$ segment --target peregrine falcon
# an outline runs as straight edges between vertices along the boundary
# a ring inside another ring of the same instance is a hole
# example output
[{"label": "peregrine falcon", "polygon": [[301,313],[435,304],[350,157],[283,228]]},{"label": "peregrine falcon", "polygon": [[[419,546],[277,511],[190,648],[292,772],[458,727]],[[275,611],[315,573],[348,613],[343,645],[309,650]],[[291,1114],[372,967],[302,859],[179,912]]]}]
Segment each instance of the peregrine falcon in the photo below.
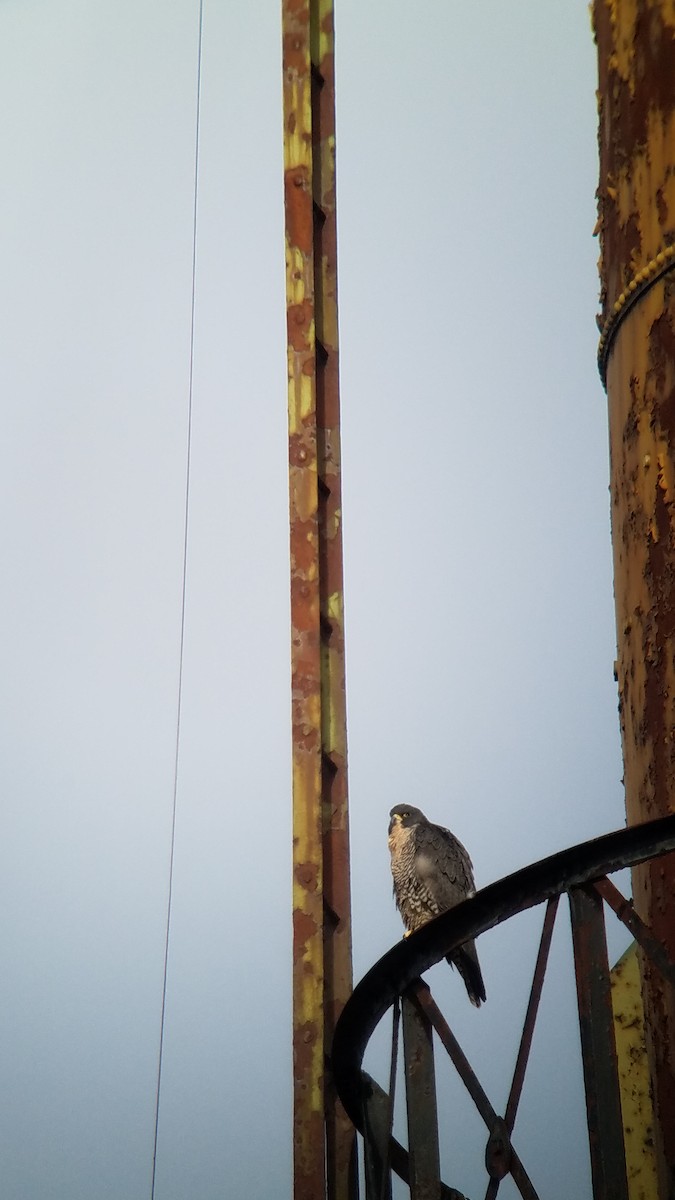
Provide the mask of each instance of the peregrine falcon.
[{"label": "peregrine falcon", "polygon": [[[431,823],[419,809],[405,804],[400,804],[391,809],[388,841],[391,857],[394,896],[408,935],[436,916],[450,909],[475,892],[472,863],[466,849],[449,830]],[[471,1002],[477,1007],[487,999],[474,941],[471,940],[446,957],[449,963],[456,966],[464,982]]]}]

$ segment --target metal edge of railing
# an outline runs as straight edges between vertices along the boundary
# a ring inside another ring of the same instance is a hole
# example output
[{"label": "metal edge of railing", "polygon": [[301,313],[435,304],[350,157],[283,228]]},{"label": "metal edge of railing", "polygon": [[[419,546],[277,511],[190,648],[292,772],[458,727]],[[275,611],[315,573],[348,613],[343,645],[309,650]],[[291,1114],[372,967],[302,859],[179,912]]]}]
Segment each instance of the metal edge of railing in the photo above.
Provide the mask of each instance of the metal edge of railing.
[{"label": "metal edge of railing", "polygon": [[530,865],[484,888],[472,897],[431,921],[409,937],[394,945],[366,974],[356,986],[337,1023],[330,1057],[334,1081],[343,1106],[357,1129],[363,1133],[362,1079],[361,1066],[368,1040],[382,1017],[395,1000],[422,974],[454,949],[517,914],[571,888],[675,850],[675,813],[655,820],[613,832],[569,848]]}]

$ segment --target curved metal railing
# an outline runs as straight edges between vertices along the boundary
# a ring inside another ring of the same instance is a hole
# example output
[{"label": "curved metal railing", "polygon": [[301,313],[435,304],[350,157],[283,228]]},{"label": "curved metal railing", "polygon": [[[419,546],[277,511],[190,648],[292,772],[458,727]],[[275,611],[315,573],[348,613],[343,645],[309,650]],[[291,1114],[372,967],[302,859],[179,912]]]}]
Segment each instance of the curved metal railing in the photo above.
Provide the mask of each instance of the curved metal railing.
[{"label": "curved metal railing", "polygon": [[[628,1200],[603,904],[610,906],[670,985],[675,987],[675,965],[607,875],[675,850],[675,814],[583,843],[529,866],[489,886],[397,944],[373,966],[355,988],[337,1023],[330,1063],[335,1086],[348,1115],[364,1138],[367,1200],[387,1200],[391,1195],[391,1170],[408,1183],[413,1200],[466,1200],[461,1194],[441,1181],[432,1039],[435,1030],[469,1092],[488,1130],[486,1200],[494,1200],[501,1180],[509,1173],[524,1200],[538,1200],[538,1195],[511,1140],[533,1034],[559,898],[567,892],[570,903],[594,1199]],[[546,904],[542,934],[508,1102],[503,1118],[495,1112],[452,1032],[419,976],[451,951],[515,915],[538,904]],[[388,1009],[393,1007],[392,1056],[388,1095],[361,1068],[369,1038]],[[406,1070],[409,1148],[407,1152],[392,1136],[400,1004],[406,1064],[414,1063],[414,1070]]]}]

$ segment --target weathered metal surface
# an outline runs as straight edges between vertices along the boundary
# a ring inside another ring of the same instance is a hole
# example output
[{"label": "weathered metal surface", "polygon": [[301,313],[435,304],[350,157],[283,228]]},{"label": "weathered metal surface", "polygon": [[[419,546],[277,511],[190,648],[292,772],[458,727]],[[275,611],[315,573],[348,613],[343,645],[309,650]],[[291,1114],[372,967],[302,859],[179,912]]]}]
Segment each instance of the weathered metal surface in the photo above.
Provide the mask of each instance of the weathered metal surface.
[{"label": "weathered metal surface", "polygon": [[327,0],[282,0],[286,254],[292,657],[294,975],[293,980],[294,1062],[294,1200],[348,1200],[355,1188],[354,1134],[324,1069],[326,1051],[332,1039],[335,1022],[351,989],[351,953],[348,834],[337,339],[332,3]]},{"label": "weathered metal surface", "polygon": [[[618,651],[617,662],[628,822],[633,823],[675,811],[675,277],[672,271],[651,285],[619,325],[609,355],[606,377],[609,407],[612,521]],[[604,322],[636,277],[675,242],[675,8],[670,0],[594,0],[594,23],[599,57],[599,129],[600,175],[598,189],[602,318]],[[645,964],[644,993],[660,1162],[661,1198],[675,1194],[675,1000],[655,969]],[[675,959],[675,858],[634,871],[633,888],[636,910]]]},{"label": "weathered metal surface", "polygon": [[392,1034],[389,1085],[389,1094],[385,1094],[375,1087],[364,1089],[363,1109],[366,1200],[392,1200],[391,1162],[398,1054],[400,1018],[400,1003],[397,997],[392,1009]]},{"label": "weathered metal surface", "polygon": [[[408,1184],[410,1179],[409,1168],[409,1157],[408,1153],[395,1138],[392,1138],[390,1147],[391,1155],[391,1166],[399,1178]],[[374,1098],[381,1108],[383,1114],[389,1106],[389,1097],[367,1073],[363,1071],[362,1080],[362,1098],[365,1107]],[[441,1186],[441,1200],[468,1200],[465,1196],[455,1188],[449,1187],[442,1181]],[[368,1128],[364,1123],[363,1128]],[[371,1200],[370,1195],[366,1200]]]},{"label": "weathered metal surface", "polygon": [[598,366],[603,385],[607,386],[607,367],[620,326],[637,304],[641,302],[648,291],[665,275],[675,270],[675,244],[668,244],[661,250],[631,277],[610,310],[602,326],[598,349]]},{"label": "weathered metal surface", "polygon": [[411,1200],[440,1200],[440,1162],[435,1075],[432,1034],[432,1025],[419,1001],[423,994],[429,995],[429,989],[419,980],[412,993],[402,996],[402,1015],[408,1132],[410,1184]]},{"label": "weathered metal surface", "polygon": [[612,999],[628,1184],[629,1200],[651,1200],[659,1194],[653,1135],[653,1111],[647,1058],[637,943],[634,942],[611,971]]},{"label": "weathered metal surface", "polygon": [[366,1091],[363,1099],[364,1169],[366,1200],[392,1200],[392,1187],[390,1161],[391,1157],[391,1096],[373,1088]]},{"label": "weathered metal surface", "polygon": [[675,985],[675,964],[668,956],[661,943],[654,938],[651,932],[634,911],[631,899],[627,900],[609,880],[605,878],[595,882],[592,886],[612,909],[620,920],[624,923],[661,975],[673,985]]},{"label": "weathered metal surface", "polygon": [[293,790],[293,944],[294,1192],[296,1200],[324,1195],[324,1104],[323,1089],[324,1055],[323,874],[321,792],[321,679],[319,619],[317,431],[316,427],[312,210],[311,99],[309,69],[309,12],[293,3],[283,5],[287,327],[288,331],[290,536],[291,574]]},{"label": "weathered metal surface", "polygon": [[[319,553],[322,665],[323,829],[324,893],[330,912],[330,922],[326,925],[325,1050],[328,1056],[337,1019],[352,990],[345,663],[338,334],[335,138],[334,39],[332,0],[314,0],[312,11],[312,117],[316,376],[319,490]],[[328,1200],[347,1200],[357,1187],[352,1169],[355,1149],[355,1133],[341,1105],[329,1076],[326,1112]]]},{"label": "weathered metal surface", "polygon": [[602,899],[591,887],[575,887],[569,892],[584,1080],[585,1088],[594,1200],[627,1200],[627,1185],[610,982]]}]

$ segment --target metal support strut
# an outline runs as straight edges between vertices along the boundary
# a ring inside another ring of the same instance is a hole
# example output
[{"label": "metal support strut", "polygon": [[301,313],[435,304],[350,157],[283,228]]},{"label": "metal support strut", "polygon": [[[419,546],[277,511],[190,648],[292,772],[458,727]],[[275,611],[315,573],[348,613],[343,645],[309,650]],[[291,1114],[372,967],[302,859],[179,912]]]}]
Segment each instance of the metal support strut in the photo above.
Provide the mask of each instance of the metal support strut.
[{"label": "metal support strut", "polygon": [[282,0],[287,323],[292,655],[293,818],[293,902],[294,1200],[346,1200],[354,1194],[354,1135],[324,1066],[338,1016],[351,991],[351,954],[342,563],[336,246],[334,73],[332,0]]}]

